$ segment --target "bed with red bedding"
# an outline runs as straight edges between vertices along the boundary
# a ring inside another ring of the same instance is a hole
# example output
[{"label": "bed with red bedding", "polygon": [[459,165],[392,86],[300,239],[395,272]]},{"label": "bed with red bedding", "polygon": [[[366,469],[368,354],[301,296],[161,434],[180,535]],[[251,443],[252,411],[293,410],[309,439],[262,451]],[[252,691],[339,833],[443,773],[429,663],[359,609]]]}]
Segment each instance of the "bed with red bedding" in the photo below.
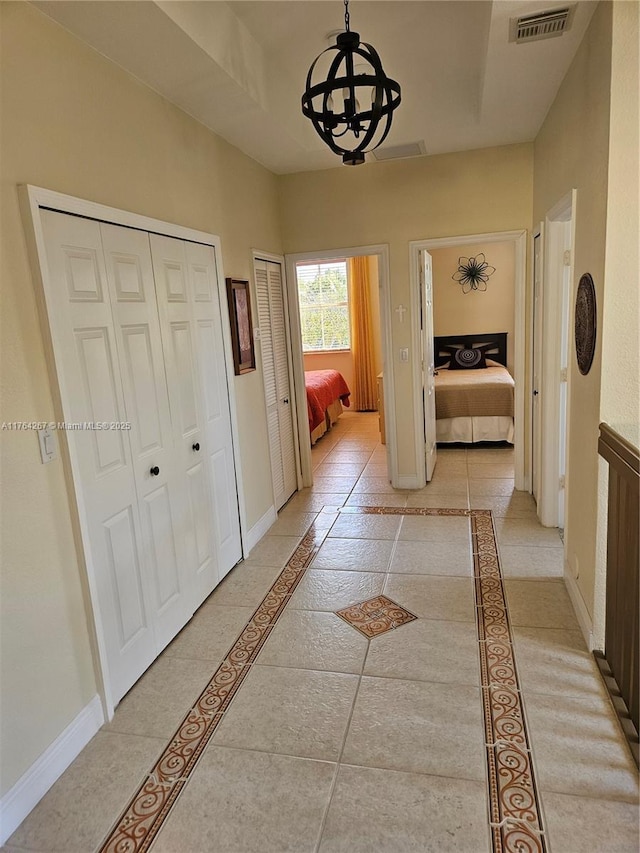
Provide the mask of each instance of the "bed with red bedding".
[{"label": "bed with red bedding", "polygon": [[309,426],[312,443],[334,424],[342,410],[342,405],[349,407],[350,390],[342,374],[338,370],[329,369],[325,370],[305,371],[305,380]]}]

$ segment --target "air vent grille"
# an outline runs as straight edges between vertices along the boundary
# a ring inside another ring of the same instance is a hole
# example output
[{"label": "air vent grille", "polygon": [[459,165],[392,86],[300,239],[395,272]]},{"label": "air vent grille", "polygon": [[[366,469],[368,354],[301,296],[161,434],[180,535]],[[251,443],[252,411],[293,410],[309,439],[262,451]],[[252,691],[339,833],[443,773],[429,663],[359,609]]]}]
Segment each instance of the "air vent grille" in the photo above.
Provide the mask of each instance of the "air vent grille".
[{"label": "air vent grille", "polygon": [[384,161],[394,159],[400,159],[424,155],[426,152],[424,141],[411,143],[394,146],[388,146],[376,149],[371,152],[374,158],[379,161]]},{"label": "air vent grille", "polygon": [[560,36],[570,28],[575,6],[569,6],[544,12],[511,19],[510,36],[510,41],[520,43],[556,37]]}]

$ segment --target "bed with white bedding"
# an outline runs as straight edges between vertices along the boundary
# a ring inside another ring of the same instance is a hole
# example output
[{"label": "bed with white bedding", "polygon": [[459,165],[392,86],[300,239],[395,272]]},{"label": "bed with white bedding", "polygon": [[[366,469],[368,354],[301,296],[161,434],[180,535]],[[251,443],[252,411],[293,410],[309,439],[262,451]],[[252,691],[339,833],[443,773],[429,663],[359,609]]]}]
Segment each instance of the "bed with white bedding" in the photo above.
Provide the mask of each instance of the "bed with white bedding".
[{"label": "bed with white bedding", "polygon": [[506,367],[506,345],[507,333],[434,337],[435,348],[436,440],[440,443],[472,443],[488,441],[514,442],[514,381]]}]

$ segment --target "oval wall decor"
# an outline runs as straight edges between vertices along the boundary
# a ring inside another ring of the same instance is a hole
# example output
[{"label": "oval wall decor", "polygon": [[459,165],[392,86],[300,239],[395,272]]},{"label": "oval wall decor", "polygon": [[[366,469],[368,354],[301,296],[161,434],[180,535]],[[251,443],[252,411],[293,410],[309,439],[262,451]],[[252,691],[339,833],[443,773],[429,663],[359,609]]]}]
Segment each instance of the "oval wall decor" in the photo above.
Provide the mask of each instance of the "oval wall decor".
[{"label": "oval wall decor", "polygon": [[597,324],[596,305],[596,297],[593,279],[588,272],[581,276],[577,290],[575,312],[575,342],[577,363],[581,374],[586,375],[590,370],[595,353]]}]

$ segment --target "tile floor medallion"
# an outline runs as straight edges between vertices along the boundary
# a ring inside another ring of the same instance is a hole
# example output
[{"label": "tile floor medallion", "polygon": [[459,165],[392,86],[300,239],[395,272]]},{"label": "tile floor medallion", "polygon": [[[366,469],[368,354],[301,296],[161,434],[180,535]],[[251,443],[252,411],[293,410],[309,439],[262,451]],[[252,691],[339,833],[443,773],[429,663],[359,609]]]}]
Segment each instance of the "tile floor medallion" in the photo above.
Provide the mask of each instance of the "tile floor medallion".
[{"label": "tile floor medallion", "polygon": [[369,639],[380,635],[416,619],[417,617],[395,602],[383,595],[380,595],[357,604],[334,612],[342,619]]},{"label": "tile floor medallion", "polygon": [[[493,853],[546,853],[548,848],[543,827],[540,804],[531,757],[530,745],[515,662],[512,638],[491,510],[374,506],[349,506],[340,508],[339,515],[358,514],[468,517],[471,525],[477,626],[486,758],[490,831]],[[311,526],[195,703],[99,848],[99,853],[142,853],[150,848],[261,649],[330,530]],[[380,595],[336,612],[339,616],[370,639],[417,618],[385,596]]]}]

